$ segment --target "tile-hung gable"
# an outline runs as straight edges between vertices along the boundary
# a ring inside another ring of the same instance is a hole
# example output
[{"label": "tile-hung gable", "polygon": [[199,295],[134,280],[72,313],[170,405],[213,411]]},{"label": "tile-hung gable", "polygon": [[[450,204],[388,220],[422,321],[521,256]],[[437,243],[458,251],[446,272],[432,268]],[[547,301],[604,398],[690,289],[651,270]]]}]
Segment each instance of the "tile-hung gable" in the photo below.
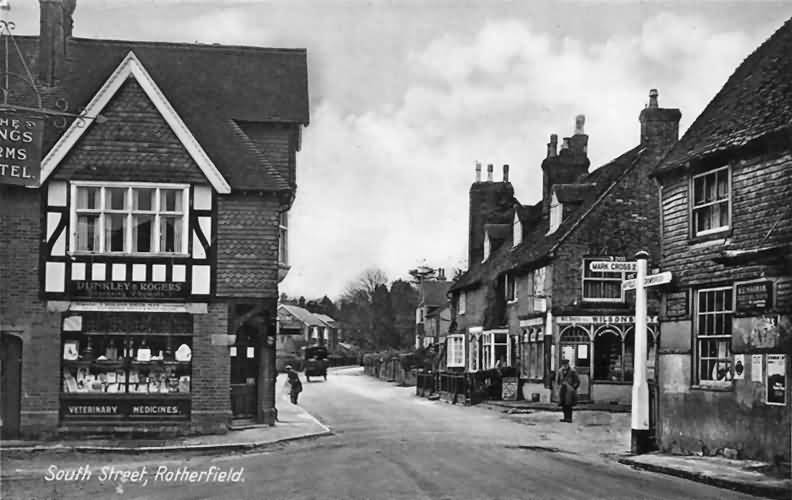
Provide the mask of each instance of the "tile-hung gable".
[{"label": "tile-hung gable", "polygon": [[660,445],[699,453],[702,447],[738,449],[741,457],[777,462],[789,460],[790,455],[792,316],[792,130],[792,18],[743,61],[652,174],[661,186],[662,269],[675,275],[673,287],[664,291],[661,314],[663,345],[658,362],[660,379],[659,406],[662,425],[658,437]]},{"label": "tile-hung gable", "polygon": [[129,430],[180,433],[227,432],[231,417],[252,418],[263,424],[275,421],[274,381],[278,284],[288,270],[285,242],[288,212],[296,192],[296,154],[301,144],[301,128],[309,123],[306,50],[81,39],[70,36],[74,1],[41,0],[41,36],[19,38],[20,55],[9,61],[10,70],[20,70],[23,59],[35,65],[44,107],[67,112],[45,120],[40,189],[0,185],[0,197],[13,208],[0,220],[2,241],[13,241],[14,260],[2,255],[0,271],[14,287],[0,287],[3,345],[14,343],[22,354],[19,394],[42,394],[2,407],[3,434],[37,436],[67,429],[80,432]]}]

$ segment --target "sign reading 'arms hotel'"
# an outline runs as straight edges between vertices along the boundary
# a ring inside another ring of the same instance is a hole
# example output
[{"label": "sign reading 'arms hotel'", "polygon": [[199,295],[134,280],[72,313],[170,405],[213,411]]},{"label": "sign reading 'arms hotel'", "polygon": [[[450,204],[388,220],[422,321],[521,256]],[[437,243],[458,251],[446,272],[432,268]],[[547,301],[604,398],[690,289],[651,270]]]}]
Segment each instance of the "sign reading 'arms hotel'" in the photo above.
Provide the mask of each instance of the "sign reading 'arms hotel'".
[{"label": "sign reading 'arms hotel'", "polygon": [[0,116],[0,184],[10,184],[26,186],[39,186],[40,168],[41,148],[43,129],[43,119],[26,117],[14,113],[2,112]]}]

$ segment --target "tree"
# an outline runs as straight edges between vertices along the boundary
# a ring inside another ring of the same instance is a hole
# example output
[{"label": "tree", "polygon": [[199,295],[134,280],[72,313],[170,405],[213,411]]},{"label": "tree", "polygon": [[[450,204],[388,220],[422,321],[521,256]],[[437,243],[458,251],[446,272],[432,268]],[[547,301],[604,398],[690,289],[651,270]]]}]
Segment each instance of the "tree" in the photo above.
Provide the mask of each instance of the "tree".
[{"label": "tree", "polygon": [[398,280],[391,285],[391,300],[394,316],[394,328],[399,340],[399,346],[405,348],[413,347],[415,334],[415,313],[418,303],[418,292],[412,284],[406,281]]},{"label": "tree", "polygon": [[382,270],[375,268],[370,268],[361,273],[357,278],[349,283],[339,301],[338,319],[345,333],[345,337],[365,349],[372,349],[380,347],[380,341],[376,338],[374,321],[373,300],[377,287],[386,285],[388,281],[386,275]]},{"label": "tree", "polygon": [[380,284],[375,287],[372,297],[371,310],[372,308],[373,332],[373,338],[375,346],[379,348],[395,348],[399,347],[398,337],[394,333],[394,317],[390,294],[389,290],[385,284]]}]

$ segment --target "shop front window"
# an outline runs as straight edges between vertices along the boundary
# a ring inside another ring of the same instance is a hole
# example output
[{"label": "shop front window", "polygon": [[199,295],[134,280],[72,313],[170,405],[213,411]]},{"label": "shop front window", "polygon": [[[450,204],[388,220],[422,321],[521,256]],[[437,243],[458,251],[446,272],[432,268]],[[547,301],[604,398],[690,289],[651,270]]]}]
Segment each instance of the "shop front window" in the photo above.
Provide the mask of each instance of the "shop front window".
[{"label": "shop front window", "polygon": [[510,339],[508,333],[485,333],[482,335],[481,368],[484,370],[500,367],[506,367],[511,366],[511,350]]},{"label": "shop front window", "polygon": [[624,377],[623,348],[621,336],[618,331],[611,329],[606,329],[597,333],[594,340],[594,365],[593,374],[595,380],[606,381],[622,381]]},{"label": "shop front window", "polygon": [[[192,363],[192,334],[187,332],[161,334],[134,330],[134,321],[130,321],[126,333],[123,328],[91,329],[91,321],[86,321],[88,328],[71,331],[65,326],[62,336],[62,413],[65,418],[140,417],[186,418],[189,414],[189,399],[191,391]],[[115,324],[123,323],[123,318]]]}]

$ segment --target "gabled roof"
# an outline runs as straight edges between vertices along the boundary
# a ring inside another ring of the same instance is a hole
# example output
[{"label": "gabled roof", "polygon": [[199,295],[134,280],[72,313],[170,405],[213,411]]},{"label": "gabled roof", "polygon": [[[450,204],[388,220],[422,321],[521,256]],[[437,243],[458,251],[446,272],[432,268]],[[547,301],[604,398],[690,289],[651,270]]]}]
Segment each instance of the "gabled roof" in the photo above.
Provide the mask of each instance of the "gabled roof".
[{"label": "gabled roof", "polygon": [[337,324],[336,320],[329,316],[324,314],[318,313],[311,313],[315,316],[329,327],[334,328],[338,325]]},{"label": "gabled roof", "polygon": [[132,78],[136,80],[151,101],[176,135],[182,144],[216,191],[225,194],[230,193],[230,186],[172,106],[135,54],[130,51],[99,89],[85,108],[86,117],[83,122],[75,119],[41,162],[41,182],[44,182],[65,157],[113,98],[127,79]]},{"label": "gabled roof", "polygon": [[[86,107],[108,81],[116,69],[120,68],[131,51],[146,72],[205,154],[204,167],[212,163],[232,190],[277,191],[289,189],[288,185],[267,160],[266,151],[259,151],[237,123],[242,122],[307,125],[309,121],[306,53],[305,49],[282,49],[213,45],[83,39],[73,37],[68,43],[67,72],[55,92],[68,100],[70,113]],[[35,60],[39,37],[16,37],[29,60]],[[45,135],[44,151],[48,153],[64,131],[50,127]]]},{"label": "gabled roof", "polygon": [[279,304],[279,310],[284,310],[299,321],[308,326],[321,326],[319,327],[327,326],[324,322],[313,313],[301,307],[289,304]]},{"label": "gabled roof", "polygon": [[541,219],[541,201],[531,210],[538,210],[537,220],[524,235],[522,243],[514,248],[504,245],[494,252],[487,261],[478,266],[473,267],[461,275],[454,283],[451,290],[456,291],[477,286],[484,277],[492,277],[508,271],[523,271],[538,267],[551,257],[554,250],[566,240],[585,220],[587,216],[611,190],[621,178],[631,171],[641,157],[643,149],[639,146],[628,151],[584,177],[581,181],[588,186],[581,200],[572,213],[562,221],[559,227],[552,234],[546,234],[546,225],[538,223]]},{"label": "gabled roof", "polygon": [[659,175],[686,165],[690,161],[716,153],[744,146],[765,135],[792,128],[792,45],[792,19],[790,19],[767,40],[742,62],[725,84],[655,170],[653,175]]}]

